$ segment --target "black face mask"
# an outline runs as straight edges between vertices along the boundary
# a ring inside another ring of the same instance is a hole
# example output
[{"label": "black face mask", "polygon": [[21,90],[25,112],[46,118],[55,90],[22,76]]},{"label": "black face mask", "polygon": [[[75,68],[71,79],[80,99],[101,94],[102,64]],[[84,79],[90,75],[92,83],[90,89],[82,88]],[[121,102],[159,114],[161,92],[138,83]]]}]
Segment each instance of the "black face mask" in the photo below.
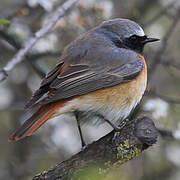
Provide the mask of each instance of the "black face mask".
[{"label": "black face mask", "polygon": [[124,45],[128,48],[136,51],[140,53],[142,53],[144,48],[144,45],[150,42],[158,41],[160,39],[154,38],[149,38],[146,36],[141,36],[133,35],[130,37],[125,39],[123,43],[124,43]]}]

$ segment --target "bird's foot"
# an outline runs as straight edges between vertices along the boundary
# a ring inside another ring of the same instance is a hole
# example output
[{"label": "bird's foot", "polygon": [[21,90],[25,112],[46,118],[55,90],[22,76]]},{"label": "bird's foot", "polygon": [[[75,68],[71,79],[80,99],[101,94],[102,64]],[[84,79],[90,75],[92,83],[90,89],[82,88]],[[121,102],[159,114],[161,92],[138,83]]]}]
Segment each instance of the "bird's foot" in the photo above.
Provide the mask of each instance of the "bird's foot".
[{"label": "bird's foot", "polygon": [[87,146],[82,136],[80,136],[81,142],[81,150],[84,150],[86,147]]},{"label": "bird's foot", "polygon": [[105,120],[106,122],[113,127],[113,129],[117,132],[121,130],[126,126],[129,121],[129,119],[126,119],[124,120],[117,126],[110,121],[106,119]]}]

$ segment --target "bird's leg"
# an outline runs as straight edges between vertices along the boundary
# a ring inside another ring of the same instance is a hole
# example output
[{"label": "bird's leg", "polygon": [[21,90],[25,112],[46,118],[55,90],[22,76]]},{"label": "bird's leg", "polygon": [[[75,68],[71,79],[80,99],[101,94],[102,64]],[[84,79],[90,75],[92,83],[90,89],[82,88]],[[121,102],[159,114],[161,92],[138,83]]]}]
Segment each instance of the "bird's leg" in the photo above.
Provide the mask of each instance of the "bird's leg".
[{"label": "bird's leg", "polygon": [[73,114],[75,114],[76,119],[79,133],[81,141],[82,148],[86,147],[86,144],[83,138],[83,136],[80,124],[79,119],[79,113],[77,111]]},{"label": "bird's leg", "polygon": [[118,126],[117,126],[107,119],[103,119],[111,126],[112,126],[115,131],[119,131],[123,129],[127,124],[129,121],[129,119],[124,119],[123,122],[122,120]]},{"label": "bird's leg", "polygon": [[129,120],[130,119],[125,118],[127,119],[125,119],[122,121],[121,122],[118,126],[117,126],[107,119],[104,119],[108,124],[114,128],[115,132],[113,137],[112,140],[113,142],[116,138],[116,136],[117,136],[119,131],[121,130],[128,124]]},{"label": "bird's leg", "polygon": [[106,121],[114,130],[118,132],[119,131],[123,129],[129,121],[129,119],[124,119],[123,122],[122,120],[118,126],[117,126],[111,122],[111,121],[107,119],[103,116],[101,115],[97,115],[101,118],[105,120],[103,121]]}]

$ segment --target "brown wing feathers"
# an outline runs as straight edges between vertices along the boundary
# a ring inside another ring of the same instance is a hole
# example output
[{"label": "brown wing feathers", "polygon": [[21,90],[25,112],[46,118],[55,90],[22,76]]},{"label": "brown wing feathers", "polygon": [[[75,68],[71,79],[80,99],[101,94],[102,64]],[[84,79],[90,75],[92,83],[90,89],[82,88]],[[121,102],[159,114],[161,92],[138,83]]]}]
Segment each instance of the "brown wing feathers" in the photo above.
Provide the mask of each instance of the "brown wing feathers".
[{"label": "brown wing feathers", "polygon": [[49,84],[50,86],[50,84],[58,75],[59,74],[66,69],[66,68],[67,67],[63,68],[63,64],[65,63],[62,62],[58,64],[53,70],[48,73],[46,77],[45,77],[41,83],[41,85],[39,89],[35,91],[35,92],[31,98],[25,106],[25,109],[32,108],[30,107],[34,106],[34,103],[35,105],[37,101],[46,93],[50,90]]},{"label": "brown wing feathers", "polygon": [[9,141],[12,141],[21,139],[27,136],[29,136],[35,131],[51,117],[54,115],[57,110],[65,104],[68,100],[66,99],[67,100],[62,100],[60,101],[47,104],[46,104],[42,106],[27,120],[26,120],[24,124],[19,128],[10,136]]}]

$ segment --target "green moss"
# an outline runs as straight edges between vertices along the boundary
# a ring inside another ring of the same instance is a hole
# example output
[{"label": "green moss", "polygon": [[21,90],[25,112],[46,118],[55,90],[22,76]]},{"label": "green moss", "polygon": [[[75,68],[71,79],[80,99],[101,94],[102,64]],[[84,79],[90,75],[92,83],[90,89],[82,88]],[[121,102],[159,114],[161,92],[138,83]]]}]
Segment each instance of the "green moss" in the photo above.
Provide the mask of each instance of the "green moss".
[{"label": "green moss", "polygon": [[117,157],[118,161],[114,164],[115,166],[118,165],[118,166],[129,160],[130,160],[139,154],[142,150],[136,147],[134,147],[130,146],[129,140],[125,140],[124,143],[123,143],[117,147],[117,152],[118,150]]}]

